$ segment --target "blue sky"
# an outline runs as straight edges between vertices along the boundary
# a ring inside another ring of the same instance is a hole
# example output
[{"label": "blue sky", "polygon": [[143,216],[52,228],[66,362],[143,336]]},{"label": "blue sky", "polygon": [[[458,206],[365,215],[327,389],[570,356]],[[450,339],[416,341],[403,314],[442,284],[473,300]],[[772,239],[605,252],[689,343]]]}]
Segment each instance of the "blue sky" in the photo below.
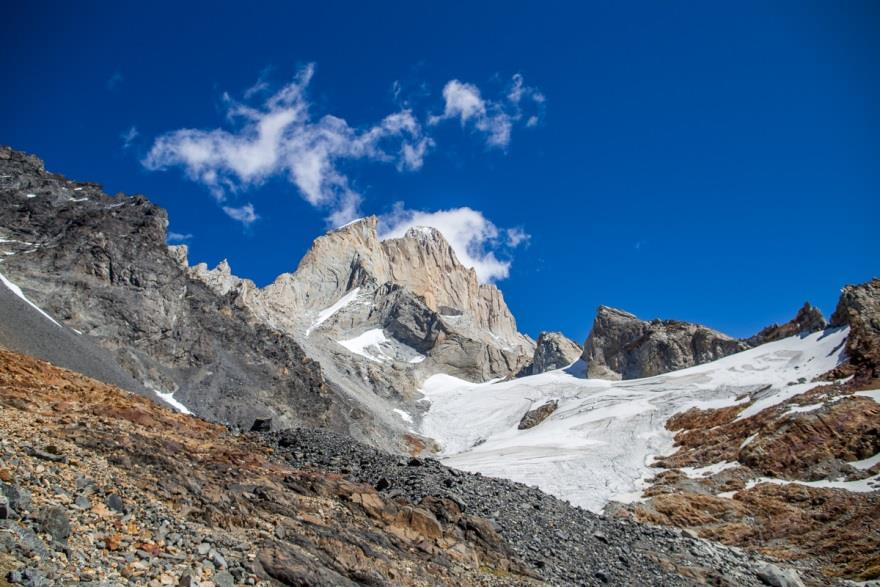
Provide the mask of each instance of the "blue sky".
[{"label": "blue sky", "polygon": [[582,342],[599,303],[621,307],[646,318],[665,317],[701,322],[735,335],[747,336],[769,322],[788,319],[805,299],[831,312],[842,284],[864,281],[879,273],[880,109],[880,3],[852,2],[622,3],[442,3],[257,3],[246,9],[230,3],[14,3],[0,25],[4,87],[0,95],[0,142],[41,155],[50,169],[76,179],[98,181],[110,192],[143,193],[170,211],[171,231],[187,237],[191,262],[229,260],[235,272],[263,284],[295,266],[315,236],[351,214],[381,214],[389,231],[425,218],[454,233],[485,276],[494,276],[524,331],[561,330]]}]

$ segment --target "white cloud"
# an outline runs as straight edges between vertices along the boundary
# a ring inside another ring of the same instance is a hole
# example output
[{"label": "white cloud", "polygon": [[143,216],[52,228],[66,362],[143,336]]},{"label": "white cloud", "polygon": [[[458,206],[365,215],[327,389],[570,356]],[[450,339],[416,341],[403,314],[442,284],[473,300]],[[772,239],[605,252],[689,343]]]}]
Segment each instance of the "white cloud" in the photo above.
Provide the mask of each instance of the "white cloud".
[{"label": "white cloud", "polygon": [[140,134],[135,126],[131,126],[126,132],[121,133],[120,137],[123,142],[123,148],[127,149],[133,144],[135,140]]},{"label": "white cloud", "polygon": [[[348,161],[363,160],[393,165],[399,172],[421,170],[426,157],[438,146],[425,130],[443,121],[456,119],[484,134],[490,146],[504,148],[510,143],[512,130],[516,125],[535,126],[542,114],[544,96],[525,84],[520,74],[513,76],[509,89],[497,100],[485,99],[476,85],[450,80],[443,89],[444,109],[442,114],[433,116],[418,115],[411,107],[403,107],[371,125],[355,128],[342,118],[329,114],[316,118],[306,92],[314,74],[314,65],[308,65],[300,70],[292,81],[272,94],[263,74],[246,92],[241,103],[224,93],[227,127],[208,130],[185,128],[166,133],[156,138],[142,163],[148,169],[157,170],[180,167],[191,180],[205,185],[229,216],[248,225],[258,218],[251,204],[237,207],[230,204],[242,192],[277,176],[285,177],[308,203],[326,211],[328,223],[336,227],[359,216],[363,197],[355,188],[344,170]],[[401,86],[398,82],[393,89],[395,100],[400,102]],[[130,138],[122,137],[128,145],[138,134],[132,126]]]},{"label": "white cloud", "polygon": [[[463,127],[472,124],[474,128],[486,135],[486,141],[489,146],[504,148],[509,145],[514,125],[520,123],[525,118],[524,126],[531,127],[536,126],[543,113],[544,96],[534,88],[525,85],[522,74],[515,74],[512,78],[510,89],[501,100],[492,100],[484,98],[477,86],[454,79],[448,82],[442,91],[445,103],[443,114],[428,117],[428,125],[435,125],[445,120],[459,119]],[[525,110],[536,110],[537,112],[526,115]]]},{"label": "white cloud", "polygon": [[[154,170],[180,166],[192,180],[205,184],[221,203],[238,191],[261,183],[271,176],[283,174],[296,186],[301,196],[311,204],[328,210],[330,223],[343,223],[357,216],[361,197],[351,186],[347,176],[338,167],[343,160],[363,159],[394,164],[401,170],[419,170],[433,142],[423,134],[422,126],[412,112],[406,109],[390,114],[373,126],[362,129],[354,129],[343,119],[329,114],[317,119],[312,117],[306,91],[315,69],[311,65],[302,69],[294,80],[256,106],[240,103],[226,96],[227,116],[233,128],[208,130],[182,129],[158,137],[142,164]],[[246,92],[247,97],[266,91],[261,80]]]},{"label": "white cloud", "polygon": [[190,240],[193,238],[193,234],[189,233],[181,233],[170,231],[172,232],[168,232],[167,238],[168,242],[185,242]]},{"label": "white cloud", "polygon": [[522,229],[517,227],[518,228],[507,229],[506,232],[508,246],[512,247],[516,247],[521,244],[526,243],[530,240],[531,236]]},{"label": "white cloud", "polygon": [[246,228],[260,217],[256,214],[252,204],[248,203],[240,207],[235,207],[223,206],[222,209],[228,216],[242,223]]},{"label": "white cloud", "polygon": [[[496,253],[504,255],[530,237],[521,229],[511,229],[502,231],[479,211],[466,207],[431,212],[405,209],[399,202],[392,212],[380,217],[379,230],[379,238],[384,239],[402,237],[410,228],[418,226],[428,226],[438,229],[450,244],[463,265],[474,268],[480,282],[491,282],[506,278],[509,274],[511,260],[500,260]],[[507,235],[506,239],[501,238],[502,233]],[[511,234],[515,234],[517,238],[511,238]]]}]

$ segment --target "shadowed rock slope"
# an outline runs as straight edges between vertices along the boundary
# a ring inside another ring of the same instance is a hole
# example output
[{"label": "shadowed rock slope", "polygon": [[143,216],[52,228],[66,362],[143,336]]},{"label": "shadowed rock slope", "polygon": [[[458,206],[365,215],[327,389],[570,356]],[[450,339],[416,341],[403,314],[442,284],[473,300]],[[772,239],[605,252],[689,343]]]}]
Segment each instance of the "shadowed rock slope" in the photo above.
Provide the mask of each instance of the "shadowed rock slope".
[{"label": "shadowed rock slope", "polygon": [[[2,146],[0,156],[0,248],[4,253],[0,270],[23,289],[28,298],[61,323],[76,329],[114,358],[116,366],[145,387],[168,392],[194,412],[207,418],[247,427],[259,416],[273,416],[278,425],[326,425],[367,439],[374,433],[369,411],[359,407],[357,399],[326,383],[319,364],[309,359],[292,338],[257,321],[252,314],[193,277],[181,266],[179,253],[166,247],[167,214],[141,196],[106,196],[96,184],[74,182],[45,171],[41,160]],[[54,344],[50,339],[37,344]]]}]

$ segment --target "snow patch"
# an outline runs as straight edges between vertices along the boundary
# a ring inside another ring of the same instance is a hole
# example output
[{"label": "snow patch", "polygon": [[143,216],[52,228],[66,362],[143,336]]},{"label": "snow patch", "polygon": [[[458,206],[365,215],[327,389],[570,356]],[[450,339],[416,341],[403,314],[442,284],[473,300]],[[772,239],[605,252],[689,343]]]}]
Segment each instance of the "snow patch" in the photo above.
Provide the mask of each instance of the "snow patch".
[{"label": "snow patch", "polygon": [[0,281],[17,296],[28,304],[53,323],[58,326],[63,328],[61,324],[27,298],[18,286],[10,281],[0,272]]},{"label": "snow patch", "polygon": [[369,330],[354,338],[349,340],[337,341],[350,351],[366,358],[372,361],[381,363],[391,359],[381,350],[380,345],[389,341],[381,328],[377,328]]},{"label": "snow patch", "polygon": [[178,400],[173,397],[173,392],[163,392],[156,389],[152,389],[160,399],[169,405],[177,411],[186,415],[192,415],[192,412],[183,404]]},{"label": "snow patch", "polygon": [[739,467],[739,463],[726,461],[697,468],[691,467],[681,467],[679,470],[689,478],[694,479],[698,479],[712,476],[728,469]]},{"label": "snow patch", "polygon": [[867,397],[880,404],[880,390],[867,390],[865,391],[860,391],[853,394],[862,397]]},{"label": "snow patch", "polygon": [[848,464],[853,467],[862,470],[866,470],[870,469],[879,463],[880,463],[880,453],[878,453],[873,456],[862,460],[850,462]]},{"label": "snow patch", "polygon": [[840,489],[858,493],[866,493],[880,490],[880,475],[875,475],[868,478],[854,481],[834,480],[805,481],[795,480],[788,480],[764,477],[749,480],[746,485],[746,489],[750,489],[762,483],[768,483],[780,485],[784,485],[795,484],[814,488],[835,489]]},{"label": "snow patch", "polygon": [[393,338],[387,337],[381,328],[374,328],[363,333],[353,339],[337,341],[351,352],[364,357],[373,362],[386,363],[399,361],[414,364],[423,361],[425,357],[412,348]]},{"label": "snow patch", "polygon": [[366,219],[363,217],[348,222],[334,229],[334,231],[337,231],[347,227],[354,224],[364,221]]},{"label": "snow patch", "polygon": [[408,413],[401,409],[396,408],[392,411],[395,413],[403,420],[408,423],[412,424],[413,420],[412,416]]},{"label": "snow patch", "polygon": [[739,448],[740,449],[742,449],[751,443],[758,435],[758,433],[754,433],[744,440],[741,444]]},{"label": "snow patch", "polygon": [[309,336],[310,332],[322,324],[340,310],[354,301],[359,294],[360,288],[358,287],[347,293],[331,306],[319,312],[316,321],[305,330],[305,335]]},{"label": "snow patch", "polygon": [[36,196],[38,195],[31,193],[27,193],[25,197],[29,199],[38,197]]},{"label": "snow patch", "polygon": [[820,409],[826,405],[825,403],[815,403],[817,404],[802,405],[798,405],[790,406],[786,412],[782,415],[787,415],[799,413],[806,413],[814,411]]}]

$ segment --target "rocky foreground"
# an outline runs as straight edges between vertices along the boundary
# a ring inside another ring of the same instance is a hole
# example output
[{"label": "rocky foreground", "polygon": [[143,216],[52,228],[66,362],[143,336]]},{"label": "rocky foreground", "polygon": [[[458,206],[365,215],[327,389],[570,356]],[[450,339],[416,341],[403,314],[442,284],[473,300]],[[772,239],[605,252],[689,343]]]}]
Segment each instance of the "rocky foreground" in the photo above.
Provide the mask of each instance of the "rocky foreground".
[{"label": "rocky foreground", "polygon": [[785,573],[757,558],[670,530],[600,518],[519,484],[457,472],[429,460],[394,457],[329,433],[293,431],[266,436],[233,434],[224,427],[172,411],[146,399],[22,355],[0,349],[0,488],[0,582],[29,585],[79,584],[96,585],[528,585],[533,584],[756,585]]}]

